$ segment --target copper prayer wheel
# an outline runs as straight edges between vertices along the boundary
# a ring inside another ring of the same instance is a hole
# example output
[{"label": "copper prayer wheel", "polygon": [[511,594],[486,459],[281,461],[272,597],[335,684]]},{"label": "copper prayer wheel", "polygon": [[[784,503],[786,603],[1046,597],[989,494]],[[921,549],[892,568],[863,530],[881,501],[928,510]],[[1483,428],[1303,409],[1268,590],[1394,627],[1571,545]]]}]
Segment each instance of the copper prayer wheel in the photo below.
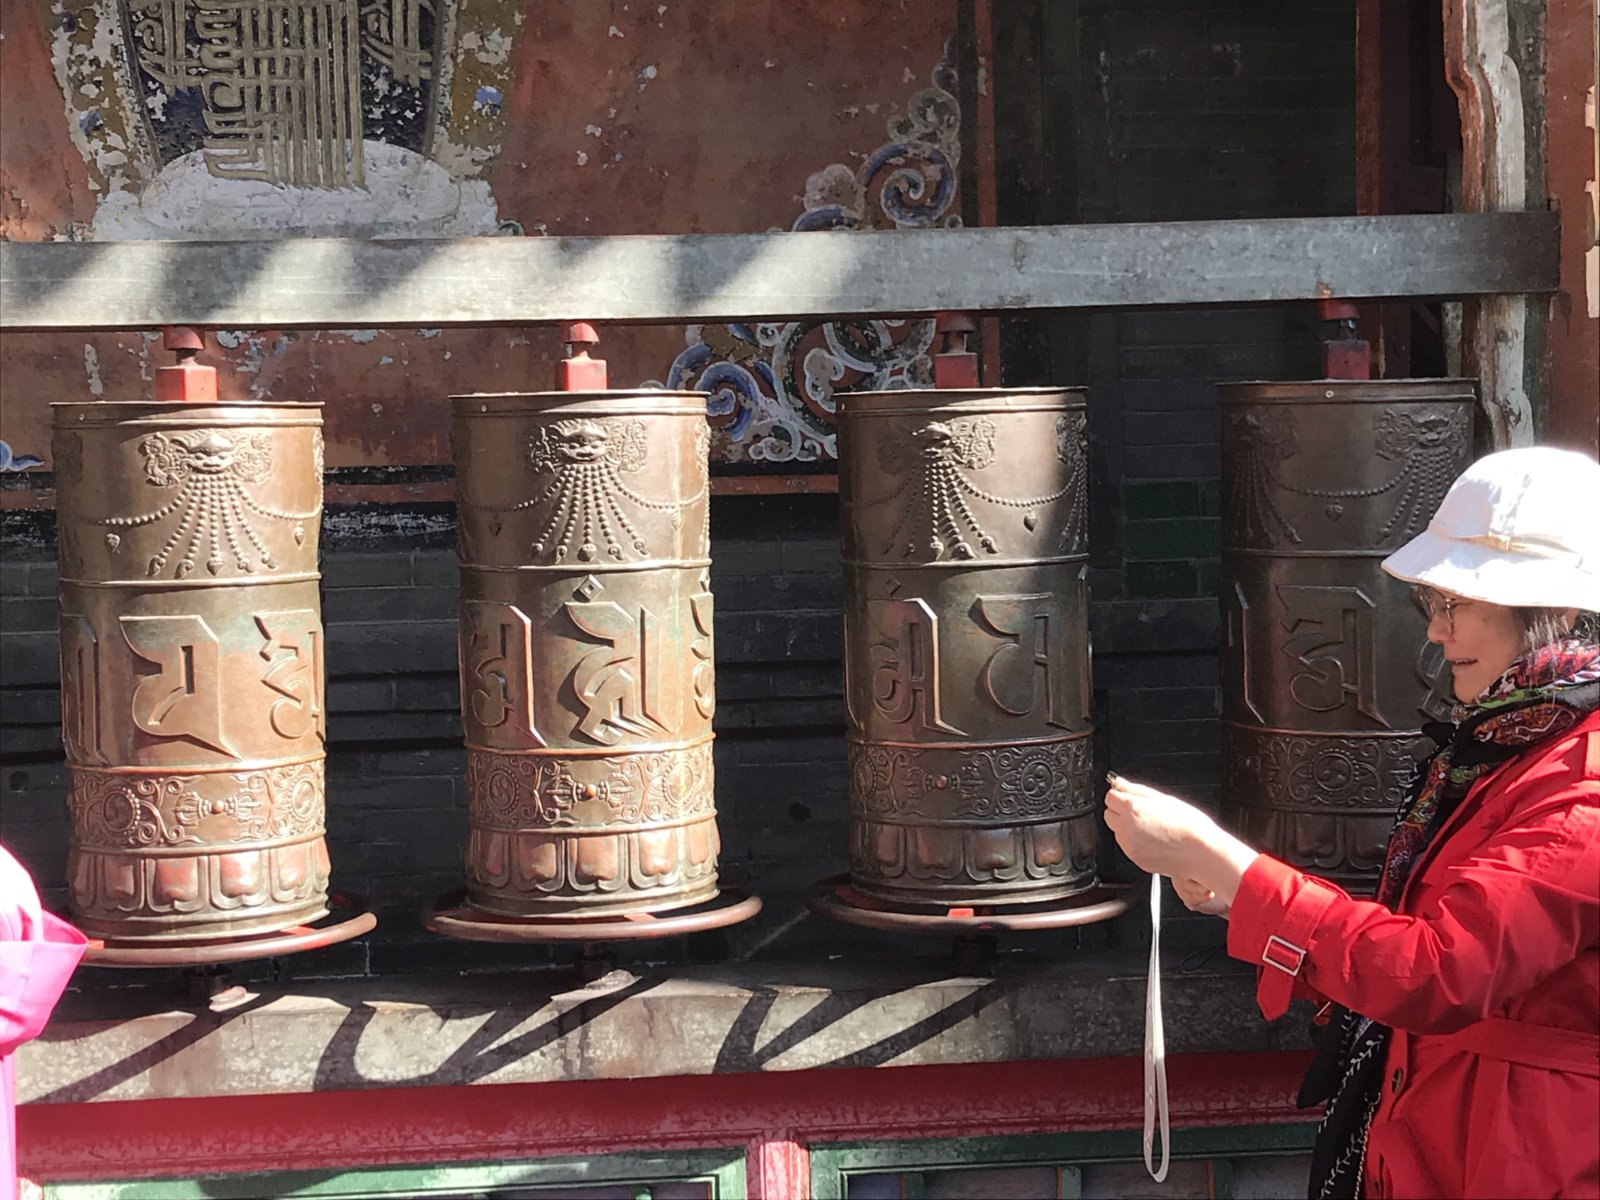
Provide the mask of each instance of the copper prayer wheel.
[{"label": "copper prayer wheel", "polygon": [[1096,882],[1091,750],[1087,574],[1085,402],[1082,391],[943,389],[846,394],[840,406],[851,884],[862,895],[907,906],[1030,903],[1084,891]]},{"label": "copper prayer wheel", "polygon": [[59,530],[63,737],[70,776],[69,886],[74,919],[91,937],[155,945],[268,934],[326,914],[329,865],[324,838],[324,665],[317,564],[323,463],[320,405],[212,402],[96,402],[56,404],[53,448]]},{"label": "copper prayer wheel", "polygon": [[1472,458],[1473,383],[1459,380],[1352,380],[1228,385],[1221,388],[1223,420],[1222,606],[1225,618],[1224,691],[1224,810],[1233,828],[1250,843],[1294,864],[1359,888],[1374,883],[1391,827],[1419,758],[1432,746],[1418,729],[1435,711],[1434,686],[1441,662],[1404,585],[1379,569],[1383,558],[1426,527],[1448,487]]},{"label": "copper prayer wheel", "polygon": [[515,918],[586,917],[691,906],[716,896],[719,841],[714,809],[711,722],[714,706],[712,596],[709,587],[708,429],[699,392],[565,392],[460,396],[453,399],[461,587],[459,639],[462,712],[467,746],[468,830],[465,859],[469,903],[482,912]]}]

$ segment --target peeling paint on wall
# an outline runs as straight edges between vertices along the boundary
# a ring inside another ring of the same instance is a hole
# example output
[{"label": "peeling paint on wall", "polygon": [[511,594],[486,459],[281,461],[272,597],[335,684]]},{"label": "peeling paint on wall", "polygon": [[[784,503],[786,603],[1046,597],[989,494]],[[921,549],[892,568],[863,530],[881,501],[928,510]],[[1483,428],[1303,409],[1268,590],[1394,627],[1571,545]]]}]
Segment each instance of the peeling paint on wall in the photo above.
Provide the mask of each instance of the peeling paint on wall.
[{"label": "peeling paint on wall", "polygon": [[92,396],[99,398],[103,397],[105,390],[103,381],[101,377],[97,349],[91,344],[84,344],[84,365],[88,388]]},{"label": "peeling paint on wall", "polygon": [[[125,11],[155,11],[155,0],[2,0],[6,14],[0,121],[6,152],[0,175],[0,236],[35,238],[122,236],[96,208],[118,193],[140,236],[193,237],[197,226],[225,224],[217,213],[277,203],[274,214],[246,236],[284,237],[320,220],[347,220],[355,237],[411,232],[427,216],[429,178],[485,187],[500,230],[539,235],[747,232],[791,225],[804,208],[807,176],[829,163],[852,175],[885,139],[884,125],[919,88],[900,86],[903,65],[923,84],[957,22],[954,0],[917,6],[871,0],[830,0],[826,22],[804,6],[705,0],[697,5],[546,0],[430,0],[438,20],[431,109],[404,145],[372,134],[390,119],[363,112],[364,141],[410,150],[425,164],[401,180],[421,197],[390,220],[370,196],[382,151],[361,155],[365,187],[303,187],[297,212],[287,184],[212,175],[198,137],[204,114],[191,90],[146,84],[144,96],[126,86],[139,62],[119,24]],[[323,402],[330,467],[437,464],[449,462],[448,394],[547,387],[560,349],[553,327],[516,328],[305,331],[286,341],[274,330],[226,330],[202,356],[217,367],[222,398]],[[155,369],[172,361],[154,331],[63,333],[8,337],[0,353],[7,400],[0,407],[0,437],[49,461],[50,402],[93,397],[83,347],[93,344],[104,400],[148,398]],[[833,380],[827,333],[818,327],[787,357],[761,343],[755,324],[695,332],[746,371],[787,362],[794,376],[781,382],[787,416],[804,434],[811,418],[826,437],[827,415],[796,416],[810,388],[824,398],[852,385],[855,371]],[[602,328],[602,353],[619,383],[660,376],[689,348],[678,324]],[[422,87],[396,82],[384,100],[396,121],[413,121]],[[256,11],[261,0],[160,0],[192,17],[202,9]],[[846,205],[876,228],[893,226],[869,189]],[[750,465],[749,441],[720,431],[718,458]],[[840,325],[832,331],[852,357],[877,344]],[[889,326],[887,338],[902,347],[914,326]],[[383,0],[367,7],[390,12],[411,0]],[[192,153],[187,180],[171,164]]]},{"label": "peeling paint on wall", "polygon": [[512,89],[512,50],[515,37],[525,19],[521,0],[441,0],[440,22],[444,44],[452,49],[440,56],[434,92],[435,116],[428,156],[458,180],[477,180],[498,160],[504,128],[501,99]]}]

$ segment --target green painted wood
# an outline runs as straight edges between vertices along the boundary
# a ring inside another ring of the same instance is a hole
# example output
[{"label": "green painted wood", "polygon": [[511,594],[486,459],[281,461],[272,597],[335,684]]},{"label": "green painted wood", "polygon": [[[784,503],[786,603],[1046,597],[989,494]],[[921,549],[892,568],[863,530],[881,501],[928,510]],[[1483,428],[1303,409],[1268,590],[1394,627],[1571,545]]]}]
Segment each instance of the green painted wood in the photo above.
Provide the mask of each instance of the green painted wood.
[{"label": "green painted wood", "polygon": [[744,1152],[737,1148],[661,1154],[619,1154],[587,1159],[572,1158],[518,1162],[360,1169],[344,1171],[297,1171],[209,1177],[49,1184],[44,1189],[45,1200],[256,1200],[268,1196],[290,1200],[380,1200],[401,1197],[449,1197],[453,1200],[490,1200],[498,1196],[571,1195],[575,1188],[632,1188],[635,1200],[651,1200],[654,1185],[664,1183],[705,1183],[709,1200],[741,1200],[747,1193]]},{"label": "green painted wood", "polygon": [[1234,1193],[1234,1167],[1231,1159],[1219,1159],[1212,1162],[1212,1195],[1215,1200],[1232,1200]]},{"label": "green painted wood", "polygon": [[[812,1194],[815,1200],[846,1200],[850,1176],[900,1172],[921,1182],[924,1174],[934,1170],[1010,1166],[1058,1166],[1062,1196],[1082,1196],[1082,1163],[1142,1161],[1142,1134],[1135,1130],[1118,1130],[1059,1134],[814,1145],[810,1148]],[[1310,1151],[1315,1132],[1313,1122],[1286,1125],[1174,1130],[1172,1137],[1172,1159],[1220,1159],[1288,1155]],[[1218,1178],[1232,1183],[1231,1163],[1217,1163]]]}]

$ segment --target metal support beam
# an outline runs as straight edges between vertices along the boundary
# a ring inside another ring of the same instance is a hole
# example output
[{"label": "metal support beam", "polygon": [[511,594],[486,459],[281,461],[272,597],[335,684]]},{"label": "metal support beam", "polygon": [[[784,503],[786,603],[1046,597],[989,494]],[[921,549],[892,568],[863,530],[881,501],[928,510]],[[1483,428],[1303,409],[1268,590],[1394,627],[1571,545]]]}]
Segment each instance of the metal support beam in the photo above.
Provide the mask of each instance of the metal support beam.
[{"label": "metal support beam", "polygon": [[616,322],[726,321],[859,314],[906,315],[952,309],[985,311],[1234,304],[1269,301],[1550,292],[1557,286],[1558,223],[1552,212],[1505,212],[950,230],[560,238],[483,238],[429,241],[318,239],[210,242],[0,243],[0,330],[151,328],[174,324],[237,328],[314,328],[524,324],[576,319]]}]

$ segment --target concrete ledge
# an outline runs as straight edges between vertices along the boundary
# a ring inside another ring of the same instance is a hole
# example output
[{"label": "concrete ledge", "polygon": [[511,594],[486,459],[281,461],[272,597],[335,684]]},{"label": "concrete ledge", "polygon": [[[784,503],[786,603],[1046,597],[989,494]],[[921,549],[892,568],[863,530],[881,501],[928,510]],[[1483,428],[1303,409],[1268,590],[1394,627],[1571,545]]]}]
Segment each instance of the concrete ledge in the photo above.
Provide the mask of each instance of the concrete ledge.
[{"label": "concrete ledge", "polygon": [[[150,989],[101,989],[69,995],[43,1037],[23,1047],[17,1058],[18,1101],[44,1103],[297,1093],[377,1088],[547,1082],[814,1069],[1136,1056],[1142,1052],[1145,969],[1136,951],[1097,951],[1079,961],[999,967],[995,978],[944,977],[924,963],[856,968],[842,964],[720,965],[641,975],[618,971],[584,987],[570,973],[544,972],[486,976],[370,978],[262,989],[226,1012],[184,1011]],[[1308,1044],[1304,1016],[1266,1025],[1254,1008],[1254,971],[1236,963],[1185,971],[1176,954],[1163,977],[1168,1054],[1299,1049]],[[84,971],[79,984],[95,987],[100,973]]]}]

